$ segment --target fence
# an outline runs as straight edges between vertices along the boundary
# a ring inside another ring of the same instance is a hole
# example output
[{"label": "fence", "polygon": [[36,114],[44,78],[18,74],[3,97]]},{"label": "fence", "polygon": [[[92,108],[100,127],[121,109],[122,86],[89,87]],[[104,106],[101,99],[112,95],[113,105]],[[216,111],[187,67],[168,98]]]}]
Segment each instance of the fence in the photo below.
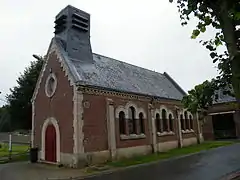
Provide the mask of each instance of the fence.
[{"label": "fence", "polygon": [[[30,144],[31,137],[30,136],[30,135],[13,134],[12,134],[12,143],[19,144]],[[4,142],[5,143],[9,141],[9,133],[0,133],[0,142]]]}]

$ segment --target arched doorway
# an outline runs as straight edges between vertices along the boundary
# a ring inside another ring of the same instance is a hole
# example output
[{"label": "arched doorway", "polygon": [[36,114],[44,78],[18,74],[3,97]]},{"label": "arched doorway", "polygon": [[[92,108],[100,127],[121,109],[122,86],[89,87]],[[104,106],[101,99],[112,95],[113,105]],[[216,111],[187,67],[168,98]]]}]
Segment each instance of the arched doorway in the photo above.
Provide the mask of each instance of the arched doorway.
[{"label": "arched doorway", "polygon": [[57,121],[54,117],[49,117],[51,118],[46,119],[43,124],[42,129],[41,137],[42,141],[41,146],[41,160],[42,160],[46,161],[55,163],[53,162],[59,163],[60,161],[60,132],[59,125]]},{"label": "arched doorway", "polygon": [[45,160],[51,162],[56,162],[56,143],[57,145],[56,138],[56,130],[53,124],[49,124],[46,129],[45,136]]}]

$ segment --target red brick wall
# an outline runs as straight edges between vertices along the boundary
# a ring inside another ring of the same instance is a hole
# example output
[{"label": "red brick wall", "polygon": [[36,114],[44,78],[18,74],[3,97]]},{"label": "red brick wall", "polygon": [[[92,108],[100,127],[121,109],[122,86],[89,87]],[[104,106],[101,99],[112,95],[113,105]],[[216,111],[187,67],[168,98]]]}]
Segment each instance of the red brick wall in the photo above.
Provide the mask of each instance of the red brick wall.
[{"label": "red brick wall", "polygon": [[[84,144],[85,152],[102,151],[108,149],[108,134],[107,127],[106,96],[94,95],[84,94],[83,99],[84,102],[89,102],[90,106],[88,107],[84,107],[84,115],[83,113],[84,125],[83,129],[84,135]],[[138,100],[134,100],[136,101],[131,100],[138,108],[143,108],[146,114],[146,117],[144,117],[145,123],[144,122],[145,128],[145,132],[146,138],[140,139],[120,139],[118,119],[115,119],[116,144],[117,148],[122,148],[138,146],[147,145],[151,145],[149,121],[148,117],[150,117],[148,110],[148,103],[150,102]],[[127,98],[107,97],[113,100],[115,110],[120,105],[124,106],[130,101]],[[158,137],[158,141],[161,142],[177,140],[177,135]],[[166,101],[166,104],[164,104],[167,108],[171,109],[174,114],[174,104],[178,104],[170,101]],[[177,128],[176,119],[174,119],[174,130],[176,134],[177,134]],[[155,108],[160,108],[161,104],[157,104]]]},{"label": "red brick wall", "polygon": [[101,96],[90,95],[84,94],[83,102],[89,102],[90,106],[89,108],[84,108],[84,112],[83,116],[84,122],[83,130],[84,136],[84,148],[85,152],[100,151],[107,150],[108,148],[108,140],[107,127],[106,104],[105,97]]},{"label": "red brick wall", "polygon": [[205,120],[205,122],[203,126],[203,134],[204,140],[214,140],[213,124],[212,123],[212,116],[207,116]]},{"label": "red brick wall", "polygon": [[169,135],[159,136],[157,139],[158,143],[170,141],[176,141],[177,140],[177,136],[175,131],[175,135]]},{"label": "red brick wall", "polygon": [[191,132],[193,133],[182,133],[182,138],[185,139],[189,138],[196,137],[196,133],[195,135],[196,131],[195,130],[195,133]]},{"label": "red brick wall", "polygon": [[[56,55],[53,52],[49,57],[48,63],[41,82],[35,102],[35,145],[41,148],[41,131],[44,121],[49,117],[55,117],[59,124],[60,132],[60,151],[64,153],[73,153],[73,89],[70,84],[61,67]],[[47,78],[49,74],[49,69],[52,68],[52,72],[56,74],[57,80],[57,88],[54,96],[50,98],[46,96],[45,91],[45,83]]]},{"label": "red brick wall", "polygon": [[[85,152],[101,151],[109,149],[108,148],[108,138],[107,125],[106,102],[106,97],[103,96],[91,95],[84,94],[84,101],[85,101],[89,102],[90,106],[89,108],[84,108],[84,125],[83,129],[84,135],[84,144]],[[137,146],[142,145],[149,144],[149,134],[147,121],[146,119],[145,128],[146,133],[147,137],[145,139],[129,140],[120,140],[118,124],[116,120],[116,136],[117,148],[128,147]],[[116,98],[110,97],[114,102],[114,106],[116,107],[119,105],[124,105],[129,101]],[[135,102],[137,105],[142,104],[139,102]],[[142,106],[143,108],[146,106]],[[145,112],[147,112],[146,109]]]},{"label": "red brick wall", "polygon": [[208,113],[213,113],[220,112],[231,111],[236,109],[236,106],[232,103],[220,103],[222,104],[217,104],[213,105],[210,109],[209,107]]}]

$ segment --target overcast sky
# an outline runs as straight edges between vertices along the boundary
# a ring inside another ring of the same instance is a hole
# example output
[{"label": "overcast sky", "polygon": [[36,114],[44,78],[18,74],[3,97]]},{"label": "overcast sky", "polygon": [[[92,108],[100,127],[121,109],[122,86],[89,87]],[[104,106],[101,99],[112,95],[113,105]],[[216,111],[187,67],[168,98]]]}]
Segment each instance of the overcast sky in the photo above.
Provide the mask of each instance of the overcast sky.
[{"label": "overcast sky", "polygon": [[[216,69],[209,56],[207,51],[198,42],[198,40],[191,40],[190,37],[191,32],[195,25],[194,20],[188,27],[181,27],[180,22],[179,15],[175,4],[170,4],[168,0],[66,0],[59,0],[55,1],[45,0],[38,1],[28,0],[0,0],[1,3],[0,8],[1,25],[0,32],[0,47],[1,51],[0,62],[0,82],[1,100],[8,93],[10,88],[16,85],[16,79],[24,69],[33,59],[32,54],[45,55],[51,39],[54,35],[54,19],[59,11],[69,4],[74,6],[91,14],[91,41],[93,52],[97,53],[163,73],[165,71],[177,81],[184,90],[188,90],[197,84],[216,75]],[[206,36],[211,36],[211,32],[207,32]]]}]

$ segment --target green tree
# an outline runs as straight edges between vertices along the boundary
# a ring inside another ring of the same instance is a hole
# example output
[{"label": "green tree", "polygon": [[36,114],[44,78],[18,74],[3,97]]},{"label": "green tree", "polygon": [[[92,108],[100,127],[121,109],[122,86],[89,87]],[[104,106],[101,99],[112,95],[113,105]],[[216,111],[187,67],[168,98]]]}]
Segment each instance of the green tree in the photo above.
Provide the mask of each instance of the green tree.
[{"label": "green tree", "polygon": [[11,93],[7,96],[7,100],[9,103],[8,112],[10,113],[11,117],[11,121],[12,129],[31,129],[31,123],[32,115],[31,117],[32,111],[31,104],[31,100],[36,84],[39,75],[44,62],[43,58],[39,58],[37,61],[33,61],[31,62],[29,67],[27,67],[17,80],[17,86],[13,87],[10,91]]},{"label": "green tree", "polygon": [[3,105],[5,106],[0,107],[0,132],[6,132],[10,131],[10,114],[8,112],[8,108],[9,106],[7,105]]},{"label": "green tree", "polygon": [[[234,94],[236,98],[240,109],[240,51],[239,53],[240,45],[240,30],[237,28],[240,24],[240,5],[239,0],[176,0],[178,9],[179,9],[181,22],[182,25],[186,25],[190,19],[193,15],[198,21],[196,28],[193,30],[191,38],[195,39],[202,33],[206,31],[208,27],[213,27],[216,33],[213,37],[206,41],[199,41],[204,46],[210,51],[210,55],[214,63],[218,63],[219,75],[216,80],[218,87],[223,87],[228,86],[233,89]],[[222,45],[226,45],[226,51],[222,52],[218,51],[218,47]],[[173,0],[168,1],[173,2]]]},{"label": "green tree", "polygon": [[193,113],[195,113],[199,110],[201,110],[204,112],[206,112],[210,106],[212,106],[214,98],[215,99],[217,99],[217,96],[214,96],[216,89],[217,89],[216,84],[214,79],[210,81],[205,81],[201,84],[195,86],[193,90],[188,91],[188,95],[184,97],[182,101],[185,107],[186,108]]}]

